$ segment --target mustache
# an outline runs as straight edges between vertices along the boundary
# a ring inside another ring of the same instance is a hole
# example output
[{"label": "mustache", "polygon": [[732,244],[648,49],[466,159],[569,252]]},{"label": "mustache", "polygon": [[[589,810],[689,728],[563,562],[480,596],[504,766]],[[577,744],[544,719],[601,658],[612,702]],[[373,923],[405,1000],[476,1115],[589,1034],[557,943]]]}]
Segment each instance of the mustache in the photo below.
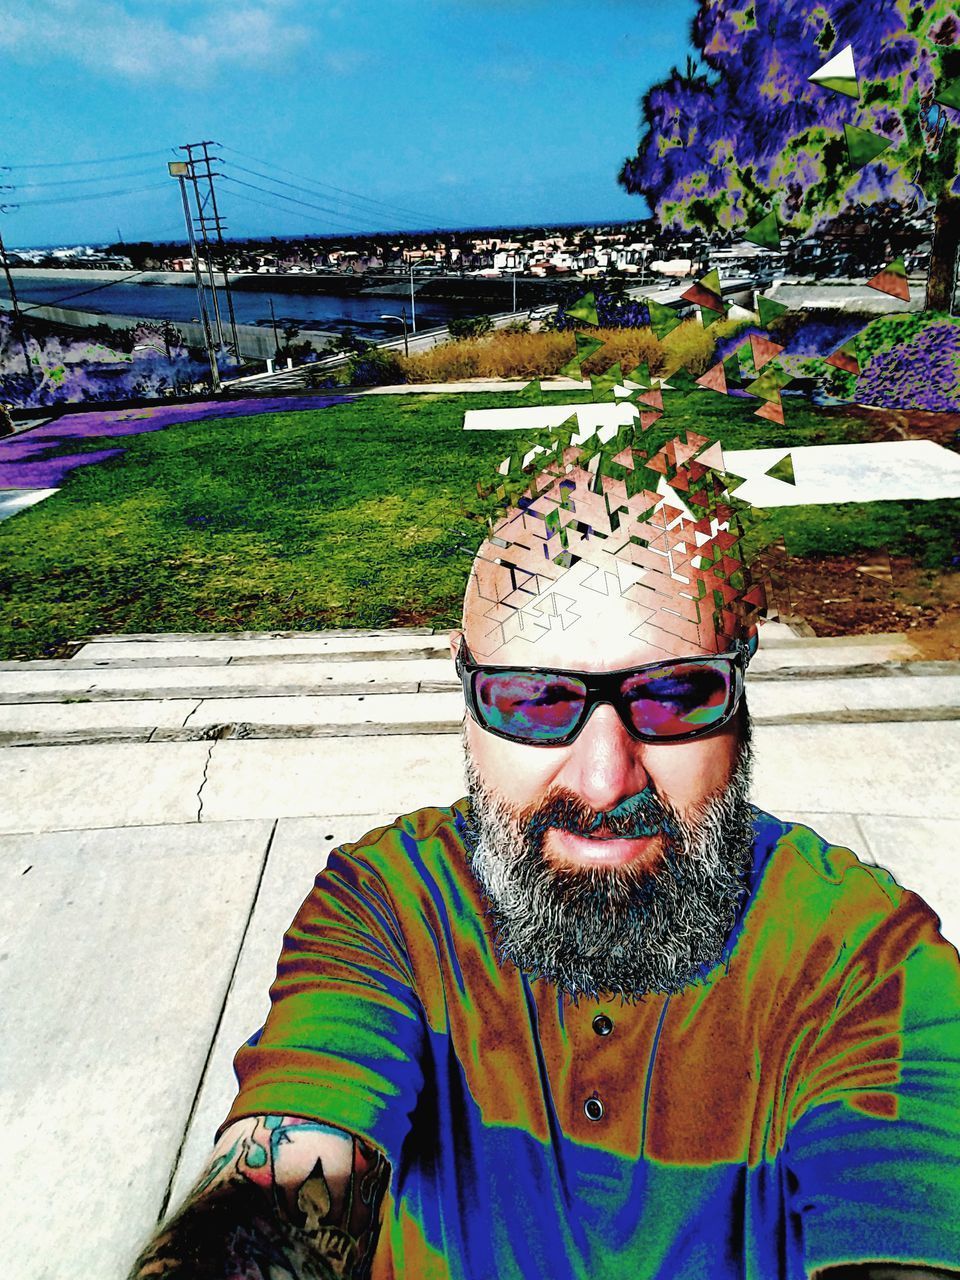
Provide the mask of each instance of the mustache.
[{"label": "mustache", "polygon": [[677,839],[681,831],[681,825],[676,817],[663,803],[650,786],[641,792],[626,798],[610,810],[597,810],[585,803],[572,792],[562,789],[550,792],[542,804],[522,815],[522,826],[533,839],[541,839],[551,826],[578,836],[598,838],[635,838],[659,836]]}]

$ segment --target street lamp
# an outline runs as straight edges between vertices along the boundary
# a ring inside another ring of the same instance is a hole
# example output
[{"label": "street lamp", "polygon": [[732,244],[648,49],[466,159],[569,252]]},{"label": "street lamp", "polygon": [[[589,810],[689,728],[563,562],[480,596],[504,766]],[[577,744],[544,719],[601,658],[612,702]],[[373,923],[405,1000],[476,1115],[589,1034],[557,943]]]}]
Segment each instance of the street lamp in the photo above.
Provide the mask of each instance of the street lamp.
[{"label": "street lamp", "polygon": [[404,350],[405,356],[409,356],[407,321],[405,308],[402,307],[400,316],[389,314],[381,314],[379,319],[394,321],[401,323],[403,327]]}]

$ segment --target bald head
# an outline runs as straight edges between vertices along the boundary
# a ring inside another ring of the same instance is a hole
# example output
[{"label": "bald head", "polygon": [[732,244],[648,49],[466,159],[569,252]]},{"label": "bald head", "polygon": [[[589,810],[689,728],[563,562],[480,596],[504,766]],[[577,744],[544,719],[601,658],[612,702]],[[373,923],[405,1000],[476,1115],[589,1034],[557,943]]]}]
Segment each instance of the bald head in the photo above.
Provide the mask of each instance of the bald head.
[{"label": "bald head", "polygon": [[[535,503],[507,512],[476,554],[464,598],[463,626],[471,652],[478,658],[559,666],[547,654],[579,654],[591,660],[579,665],[610,669],[629,664],[638,645],[651,651],[647,659],[727,650],[743,628],[735,611],[718,609],[714,588],[718,580],[712,565],[703,566],[703,543],[679,511],[644,512],[644,519],[620,519],[613,527],[606,509],[599,519],[596,495],[572,486],[566,490],[564,506],[551,505],[546,493]],[[597,524],[589,525],[581,518],[588,507]]]}]

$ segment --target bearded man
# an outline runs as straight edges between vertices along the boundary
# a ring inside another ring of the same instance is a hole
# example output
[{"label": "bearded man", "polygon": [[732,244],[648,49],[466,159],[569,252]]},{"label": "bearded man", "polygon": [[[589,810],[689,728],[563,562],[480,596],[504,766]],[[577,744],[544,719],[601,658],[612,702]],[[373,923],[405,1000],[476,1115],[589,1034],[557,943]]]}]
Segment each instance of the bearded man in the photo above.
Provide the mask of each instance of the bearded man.
[{"label": "bearded man", "polygon": [[543,561],[543,548],[523,539],[532,508],[515,509],[478,554],[450,650],[464,689],[468,797],[447,808],[418,811],[333,853],[286,936],[266,1025],[236,1056],[240,1088],[202,1182],[136,1265],[135,1277],[400,1277],[443,1280],[872,1277],[960,1275],[960,966],[932,911],[884,872],[748,804],[751,738],[743,681],[757,638],[748,614],[696,585],[710,577],[703,561],[654,573],[650,557],[634,556],[632,575],[589,535],[587,494],[546,579],[523,567],[517,546]]}]

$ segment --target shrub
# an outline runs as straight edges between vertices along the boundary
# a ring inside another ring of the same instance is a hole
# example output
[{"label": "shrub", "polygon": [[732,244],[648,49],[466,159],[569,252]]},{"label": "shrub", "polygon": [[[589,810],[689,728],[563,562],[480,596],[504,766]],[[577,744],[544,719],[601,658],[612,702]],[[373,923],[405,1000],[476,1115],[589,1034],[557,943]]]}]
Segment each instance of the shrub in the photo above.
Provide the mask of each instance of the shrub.
[{"label": "shrub", "polygon": [[856,381],[855,398],[860,403],[892,408],[910,408],[940,412],[955,412],[960,410],[960,323],[940,322],[930,324],[907,341],[900,343],[873,357]]},{"label": "shrub", "polygon": [[373,347],[353,354],[347,364],[347,380],[350,385],[359,386],[398,385],[407,381],[402,364],[402,359],[394,352]]},{"label": "shrub", "polygon": [[447,326],[450,337],[455,340],[478,337],[490,332],[493,328],[492,321],[488,315],[483,316],[454,318],[449,321]]},{"label": "shrub", "polygon": [[[803,372],[814,377],[823,392],[838,399],[895,407],[930,408],[929,404],[921,404],[924,379],[923,360],[936,355],[936,348],[943,343],[950,349],[950,330],[960,327],[960,318],[937,312],[899,313],[877,317],[850,340],[860,367],[860,376],[826,364],[822,357],[814,357],[805,362]],[[940,398],[952,399],[956,408],[957,392],[950,393],[950,370],[935,359],[935,377],[939,377]],[[932,328],[940,337],[921,342],[917,356],[910,355],[923,333]],[[873,366],[877,359],[897,349],[901,356],[882,361],[874,372]],[[952,385],[956,388],[959,375],[954,373]]]},{"label": "shrub", "polygon": [[[626,328],[642,328],[649,326],[649,316],[647,308],[643,302],[629,297],[619,289],[589,290],[594,293],[598,320],[603,329]],[[555,314],[545,320],[544,326],[560,331],[583,328],[582,321],[568,316],[565,311],[588,291],[588,286],[581,282],[575,286],[564,290]]]},{"label": "shrub", "polygon": [[305,377],[306,385],[311,389],[333,389],[342,385],[333,370],[324,370],[316,368],[307,369]]},{"label": "shrub", "polygon": [[[571,332],[512,332],[502,328],[483,338],[466,339],[440,344],[429,350],[400,360],[410,383],[457,381],[472,378],[548,378],[556,375],[575,355],[575,338]],[[625,373],[646,360],[653,375],[663,372],[665,365],[665,349],[648,328],[619,330],[590,330],[606,344],[583,363],[582,370],[585,376],[604,373],[612,363],[619,361]]]}]

